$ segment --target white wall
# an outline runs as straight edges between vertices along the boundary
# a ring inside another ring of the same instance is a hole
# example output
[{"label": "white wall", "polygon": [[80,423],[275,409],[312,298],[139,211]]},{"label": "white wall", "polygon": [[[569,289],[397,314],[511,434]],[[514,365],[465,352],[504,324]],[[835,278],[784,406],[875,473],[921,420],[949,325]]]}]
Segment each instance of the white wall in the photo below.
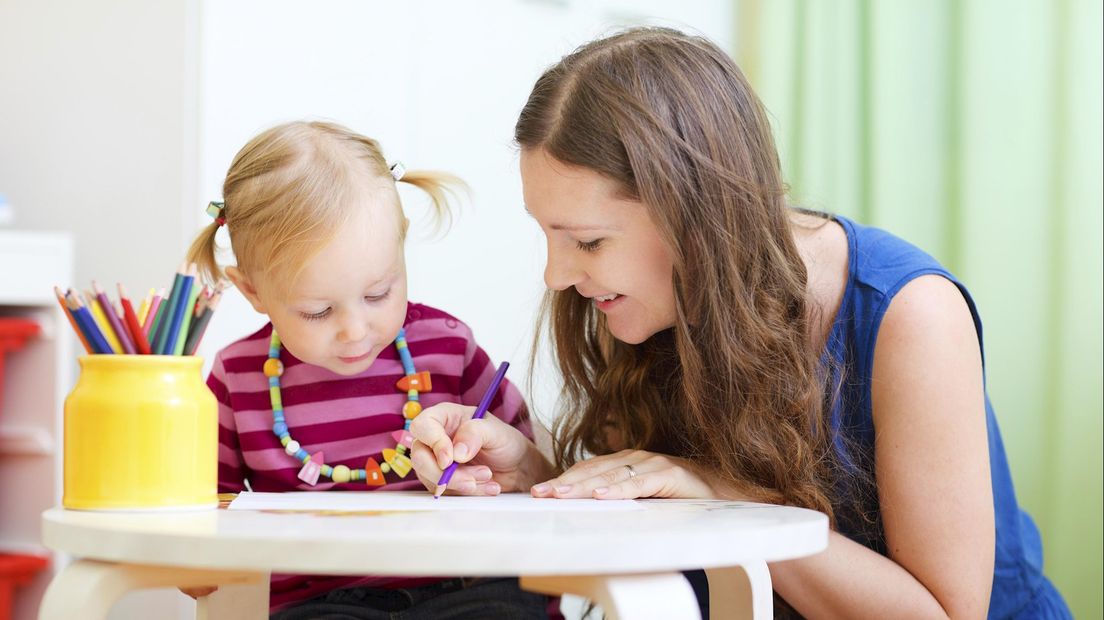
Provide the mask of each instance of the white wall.
[{"label": "white wall", "polygon": [[75,280],[87,289],[92,278],[126,283],[132,290],[164,281],[178,263],[183,231],[193,220],[184,218],[184,206],[196,204],[194,126],[194,5],[189,2],[145,2],[141,0],[109,0],[91,3],[68,0],[0,0],[0,193],[5,193],[16,210],[15,228],[73,231],[76,244]]}]

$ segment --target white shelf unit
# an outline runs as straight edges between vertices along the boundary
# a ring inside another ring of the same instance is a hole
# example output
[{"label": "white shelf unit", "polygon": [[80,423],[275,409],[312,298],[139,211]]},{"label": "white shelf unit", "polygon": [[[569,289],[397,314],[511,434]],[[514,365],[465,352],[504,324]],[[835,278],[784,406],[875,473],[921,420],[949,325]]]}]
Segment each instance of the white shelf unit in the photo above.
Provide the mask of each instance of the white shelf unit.
[{"label": "white shelf unit", "polygon": [[72,386],[75,337],[53,294],[52,286],[68,287],[72,282],[73,242],[68,234],[11,230],[0,230],[0,317],[19,317],[34,320],[41,328],[40,333],[30,338],[21,349],[6,353],[0,396],[0,552],[38,554],[53,557],[50,568],[39,574],[32,583],[16,588],[11,617],[18,619],[36,617],[39,600],[62,558],[56,557],[40,543],[40,515],[45,509],[61,504],[62,418],[64,398]]}]

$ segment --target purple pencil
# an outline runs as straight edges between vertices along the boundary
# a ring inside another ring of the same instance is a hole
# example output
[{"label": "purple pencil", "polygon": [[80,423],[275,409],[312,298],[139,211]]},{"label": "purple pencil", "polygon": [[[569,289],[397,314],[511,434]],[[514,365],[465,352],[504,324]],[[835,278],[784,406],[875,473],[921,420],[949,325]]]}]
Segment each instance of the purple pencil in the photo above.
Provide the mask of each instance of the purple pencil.
[{"label": "purple pencil", "polygon": [[[502,362],[483,396],[471,419],[482,419],[484,416],[504,377],[509,366],[509,362]],[[457,467],[457,462],[454,460],[443,472],[434,492],[434,499],[438,499],[442,495],[446,488]]]},{"label": "purple pencil", "polygon": [[114,306],[103,290],[99,287],[97,281],[92,282],[93,291],[111,327],[121,344],[126,354],[136,354],[136,349],[127,331],[123,326]]}]

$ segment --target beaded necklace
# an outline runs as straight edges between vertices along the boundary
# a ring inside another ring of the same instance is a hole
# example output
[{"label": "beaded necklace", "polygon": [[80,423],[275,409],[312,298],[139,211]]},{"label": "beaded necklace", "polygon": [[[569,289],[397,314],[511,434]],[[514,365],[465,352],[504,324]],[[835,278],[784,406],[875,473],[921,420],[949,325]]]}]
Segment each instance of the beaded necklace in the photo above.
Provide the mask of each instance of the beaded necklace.
[{"label": "beaded necklace", "polygon": [[384,474],[392,471],[401,478],[405,477],[413,467],[406,453],[410,448],[413,438],[409,431],[410,423],[422,410],[419,400],[419,392],[432,390],[430,373],[424,371],[420,373],[416,372],[405,338],[405,330],[401,328],[394,343],[403,366],[404,376],[395,384],[398,389],[407,393],[407,402],[403,405],[404,426],[402,430],[393,432],[392,436],[396,441],[396,448],[382,450],[382,464],[369,456],[363,469],[351,469],[344,465],[331,466],[324,463],[322,450],[310,455],[292,438],[284,417],[280,381],[284,368],[279,358],[282,346],[279,336],[273,328],[268,357],[263,366],[264,375],[268,378],[273,417],[272,429],[288,455],[302,463],[303,467],[298,474],[299,479],[313,486],[321,475],[329,478],[336,483],[364,480],[369,486],[380,486],[386,483]]}]

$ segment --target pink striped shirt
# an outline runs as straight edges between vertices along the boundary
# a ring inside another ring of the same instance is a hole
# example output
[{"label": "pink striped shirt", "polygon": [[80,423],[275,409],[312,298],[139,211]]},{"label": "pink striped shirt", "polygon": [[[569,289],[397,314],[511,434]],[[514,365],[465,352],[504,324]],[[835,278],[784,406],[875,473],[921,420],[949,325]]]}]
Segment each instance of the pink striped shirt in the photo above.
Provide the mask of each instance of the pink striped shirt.
[{"label": "pink striped shirt", "polygon": [[[395,386],[404,373],[395,347],[386,347],[369,369],[349,378],[298,360],[285,349],[280,353],[285,370],[280,380],[285,419],[292,436],[308,453],[323,452],[325,464],[362,468],[369,456],[383,464],[382,449],[396,447],[392,432],[403,429],[402,409],[407,395]],[[273,418],[267,379],[261,369],[268,355],[271,322],[253,334],[231,344],[217,354],[207,383],[219,401],[219,492],[242,492],[246,477],[255,491],[404,490],[424,488],[412,471],[404,479],[389,471],[385,486],[371,487],[362,482],[334,483],[322,476],[313,487],[296,478],[302,464],[286,454],[272,428]],[[433,307],[410,303],[404,325],[408,346],[417,372],[430,371],[432,390],[419,394],[423,408],[446,401],[476,406],[495,373],[495,365],[476,343],[469,326]],[[272,575],[271,602],[273,610],[340,588],[358,586],[407,587],[436,580],[386,577]],[[506,379],[493,400],[489,412],[532,438],[529,416],[520,392]]]}]

